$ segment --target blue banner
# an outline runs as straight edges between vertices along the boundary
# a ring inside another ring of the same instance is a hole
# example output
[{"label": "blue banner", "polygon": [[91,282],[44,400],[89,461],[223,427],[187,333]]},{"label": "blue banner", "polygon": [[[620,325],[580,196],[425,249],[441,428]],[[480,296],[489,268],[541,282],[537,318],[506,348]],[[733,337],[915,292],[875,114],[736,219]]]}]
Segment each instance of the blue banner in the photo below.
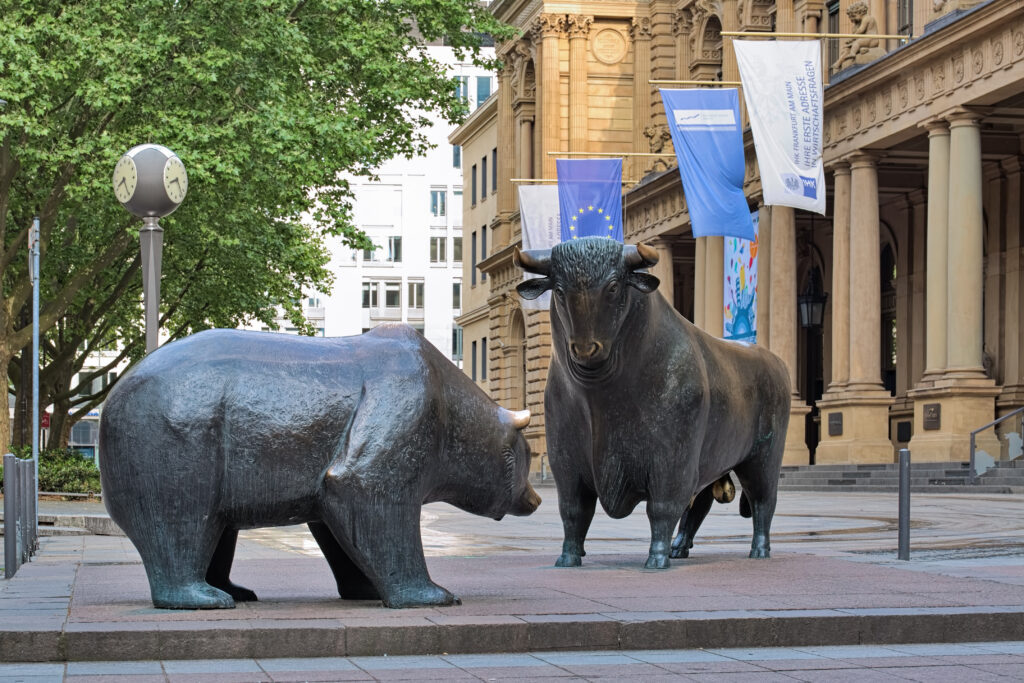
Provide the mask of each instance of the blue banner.
[{"label": "blue banner", "polygon": [[622,185],[622,159],[585,159],[577,160],[557,159],[556,164],[560,210],[561,241],[590,236],[601,236],[623,241],[621,195]]},{"label": "blue banner", "polygon": [[675,150],[694,237],[725,235],[753,241],[754,233],[747,201],[743,191],[744,171],[744,154],[737,89],[697,89],[677,90],[661,89],[661,93]]}]

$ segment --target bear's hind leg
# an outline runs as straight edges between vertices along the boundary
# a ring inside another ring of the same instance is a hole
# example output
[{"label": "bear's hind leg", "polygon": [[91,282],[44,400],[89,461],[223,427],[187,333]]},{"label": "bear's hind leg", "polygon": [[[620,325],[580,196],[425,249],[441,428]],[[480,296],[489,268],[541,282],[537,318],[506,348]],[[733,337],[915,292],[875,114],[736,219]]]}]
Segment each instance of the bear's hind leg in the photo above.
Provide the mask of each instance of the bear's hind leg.
[{"label": "bear's hind leg", "polygon": [[340,545],[327,525],[322,522],[309,522],[308,526],[324,555],[331,569],[336,581],[339,595],[342,599],[355,600],[380,600],[381,596],[371,580],[365,574],[351,559]]},{"label": "bear's hind leg", "polygon": [[206,573],[206,582],[210,585],[227,593],[237,602],[258,601],[256,594],[251,590],[233,583],[229,577],[236,546],[238,534],[238,529],[227,528],[222,533]]},{"label": "bear's hind leg", "polygon": [[233,608],[235,604],[231,594],[210,585],[204,578],[223,530],[220,526],[213,528],[192,528],[180,526],[163,526],[158,533],[152,533],[143,539],[131,538],[139,552],[148,575],[154,606],[167,609],[210,609]]}]

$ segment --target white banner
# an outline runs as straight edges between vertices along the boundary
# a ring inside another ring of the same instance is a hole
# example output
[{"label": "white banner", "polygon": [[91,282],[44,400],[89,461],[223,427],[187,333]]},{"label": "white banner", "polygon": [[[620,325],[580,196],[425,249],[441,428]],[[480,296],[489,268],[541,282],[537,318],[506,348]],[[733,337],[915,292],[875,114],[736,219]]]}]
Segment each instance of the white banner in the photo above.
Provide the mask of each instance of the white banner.
[{"label": "white banner", "polygon": [[[540,186],[518,186],[523,250],[540,249],[549,249],[561,241],[559,195],[557,186],[552,184]],[[546,292],[535,300],[520,299],[521,307],[526,310],[548,310],[550,305],[550,292]],[[524,272],[524,280],[542,276]]]},{"label": "white banner", "polygon": [[743,94],[750,120],[761,179],[765,204],[789,206],[825,214],[825,184],[822,160],[823,96],[820,40],[763,41],[757,40],[733,40],[741,77]]}]

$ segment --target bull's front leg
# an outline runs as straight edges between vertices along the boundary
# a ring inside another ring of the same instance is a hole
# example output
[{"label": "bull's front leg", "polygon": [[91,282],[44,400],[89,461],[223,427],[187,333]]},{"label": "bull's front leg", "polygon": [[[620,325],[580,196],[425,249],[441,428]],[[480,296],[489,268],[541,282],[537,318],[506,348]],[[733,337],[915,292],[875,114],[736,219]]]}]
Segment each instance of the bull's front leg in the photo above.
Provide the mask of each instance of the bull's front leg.
[{"label": "bull's front leg", "polygon": [[664,569],[670,566],[669,556],[671,549],[672,533],[686,506],[680,503],[672,501],[648,501],[646,507],[651,529],[651,542],[648,559],[645,564],[645,569]]},{"label": "bull's front leg", "polygon": [[597,495],[577,479],[574,486],[566,485],[558,487],[559,510],[563,525],[564,536],[562,553],[554,565],[557,567],[576,567],[582,565],[582,558],[585,554],[584,542],[595,512]]}]

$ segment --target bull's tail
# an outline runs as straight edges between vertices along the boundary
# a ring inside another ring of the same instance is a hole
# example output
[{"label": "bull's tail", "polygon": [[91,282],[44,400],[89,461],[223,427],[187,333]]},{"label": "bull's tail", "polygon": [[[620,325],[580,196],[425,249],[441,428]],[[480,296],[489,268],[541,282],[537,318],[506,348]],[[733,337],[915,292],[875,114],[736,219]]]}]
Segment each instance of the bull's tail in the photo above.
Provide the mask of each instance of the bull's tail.
[{"label": "bull's tail", "polygon": [[746,518],[752,517],[752,511],[747,492],[745,490],[741,492],[739,510],[741,517]]}]

